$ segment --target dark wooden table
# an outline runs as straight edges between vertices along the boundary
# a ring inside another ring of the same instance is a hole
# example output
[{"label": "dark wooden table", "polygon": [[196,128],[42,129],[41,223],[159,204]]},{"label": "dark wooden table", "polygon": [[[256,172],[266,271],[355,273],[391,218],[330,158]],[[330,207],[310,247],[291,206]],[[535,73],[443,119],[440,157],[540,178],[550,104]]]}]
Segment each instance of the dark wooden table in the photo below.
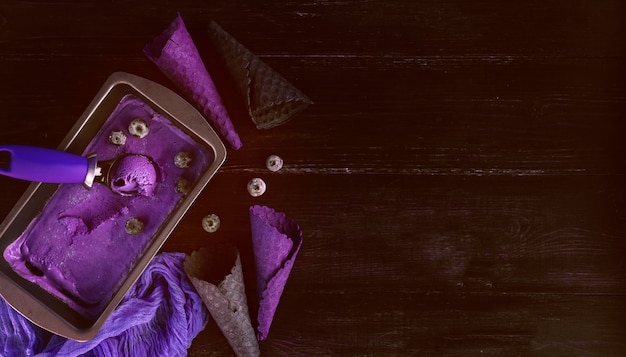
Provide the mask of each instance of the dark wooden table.
[{"label": "dark wooden table", "polygon": [[[264,355],[371,356],[448,355],[501,355],[614,356],[626,354],[626,168],[624,136],[626,107],[626,7],[622,1],[541,1],[512,3],[508,1],[316,1],[304,2],[202,1],[56,1],[1,1],[0,7],[0,142],[56,147],[111,72],[126,71],[174,87],[142,53],[143,46],[166,27],[179,11],[201,51],[207,42],[206,27],[211,18],[316,102],[285,126],[259,131],[235,104],[230,107],[245,148],[230,153],[226,163],[163,248],[188,253],[214,240],[232,241],[240,247],[248,272],[251,262],[247,207],[264,203],[295,218],[304,230],[304,243],[278,309],[268,340],[260,344]],[[189,356],[228,356],[233,353],[212,321],[191,346]],[[5,217],[28,184],[1,176],[0,216]],[[253,176],[263,177],[270,187],[264,196],[254,199],[246,193],[245,183]],[[222,217],[222,228],[212,236],[202,230],[199,220],[210,212]],[[285,159],[285,169],[271,174],[263,167],[266,156],[276,153]]]}]

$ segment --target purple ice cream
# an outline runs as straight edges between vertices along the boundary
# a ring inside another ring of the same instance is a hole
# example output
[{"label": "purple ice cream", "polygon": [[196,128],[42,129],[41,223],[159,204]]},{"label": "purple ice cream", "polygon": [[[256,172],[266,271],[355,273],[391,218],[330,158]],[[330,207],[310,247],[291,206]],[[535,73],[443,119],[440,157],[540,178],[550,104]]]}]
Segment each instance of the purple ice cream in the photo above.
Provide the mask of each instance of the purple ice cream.
[{"label": "purple ice cream", "polygon": [[153,163],[148,157],[141,155],[134,155],[130,154],[116,159],[109,172],[109,184],[112,191],[121,195],[135,195],[152,196],[157,182],[157,173]]},{"label": "purple ice cream", "polygon": [[[202,146],[142,101],[131,95],[126,95],[84,151],[85,155],[96,151],[99,160],[118,159],[110,171],[111,188],[97,183],[89,191],[79,184],[62,184],[23,233],[4,252],[4,257],[14,270],[24,278],[37,284],[89,319],[96,317],[101,313],[144,251],[183,196],[176,188],[176,182],[182,178],[194,184],[203,173],[212,159]],[[113,131],[129,132],[129,124],[139,117],[151,126],[148,134],[141,137],[128,134],[124,145],[117,145],[108,140]],[[175,165],[175,156],[182,151],[190,153],[194,157],[189,167],[181,168]],[[129,194],[120,196],[113,191]]]}]

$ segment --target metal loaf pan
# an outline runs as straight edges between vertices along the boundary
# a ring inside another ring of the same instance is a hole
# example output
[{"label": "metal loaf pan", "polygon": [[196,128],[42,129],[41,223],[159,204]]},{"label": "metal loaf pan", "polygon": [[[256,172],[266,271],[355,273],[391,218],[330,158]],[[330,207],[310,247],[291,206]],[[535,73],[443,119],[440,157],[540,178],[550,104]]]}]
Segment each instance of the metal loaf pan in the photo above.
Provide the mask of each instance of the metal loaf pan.
[{"label": "metal loaf pan", "polygon": [[[15,273],[6,261],[0,255],[0,295],[14,308],[33,323],[58,335],[81,341],[89,340],[95,336],[106,320],[144,270],[182,218],[186,212],[225,160],[226,156],[226,148],[215,132],[200,113],[190,104],[170,90],[149,80],[126,73],[119,72],[111,75],[59,146],[58,150],[81,154],[123,97],[128,94],[132,94],[141,99],[158,113],[162,115],[204,147],[213,159],[191,190],[174,209],[128,275],[118,291],[114,293],[111,300],[102,313],[95,320],[88,320],[39,286],[24,279]],[[59,186],[55,184],[31,183],[0,226],[0,252],[21,235]]]}]

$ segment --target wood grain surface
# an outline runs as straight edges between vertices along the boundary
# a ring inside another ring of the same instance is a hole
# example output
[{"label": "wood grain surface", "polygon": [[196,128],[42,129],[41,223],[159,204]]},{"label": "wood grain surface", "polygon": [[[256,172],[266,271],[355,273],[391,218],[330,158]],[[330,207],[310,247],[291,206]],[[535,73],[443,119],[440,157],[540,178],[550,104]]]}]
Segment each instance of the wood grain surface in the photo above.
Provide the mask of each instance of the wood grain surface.
[{"label": "wood grain surface", "polygon": [[[624,137],[626,106],[626,4],[620,1],[546,1],[512,2],[446,0],[442,1],[164,1],[0,1],[0,142],[56,147],[112,71],[125,71],[174,87],[142,53],[143,46],[169,25],[179,11],[203,56],[209,56],[207,25],[212,19],[316,102],[288,124],[269,130],[256,130],[223,72],[214,75],[244,143],[243,150],[229,153],[227,161],[162,249],[189,253],[214,240],[235,242],[242,252],[244,274],[253,274],[247,208],[253,204],[266,204],[293,217],[304,229],[304,241],[268,337],[260,346],[266,356],[527,356],[620,356],[626,354],[626,166]],[[189,348],[189,356],[232,356],[232,351],[212,321]],[[28,184],[0,176],[0,216],[5,218]],[[254,199],[246,193],[246,182],[257,175],[269,183],[266,195]],[[222,218],[222,228],[212,236],[202,230],[200,220],[211,212]],[[264,159],[274,153],[286,159],[284,169],[274,174],[264,169]]]}]

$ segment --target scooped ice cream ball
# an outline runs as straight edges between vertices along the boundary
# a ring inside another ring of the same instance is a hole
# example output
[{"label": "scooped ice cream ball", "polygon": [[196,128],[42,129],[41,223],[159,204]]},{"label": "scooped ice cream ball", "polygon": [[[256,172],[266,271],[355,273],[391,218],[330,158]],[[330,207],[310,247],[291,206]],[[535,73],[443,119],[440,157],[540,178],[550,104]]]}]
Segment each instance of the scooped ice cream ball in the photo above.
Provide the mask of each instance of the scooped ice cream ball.
[{"label": "scooped ice cream ball", "polygon": [[135,195],[152,196],[156,187],[157,175],[156,169],[153,162],[147,157],[142,155],[128,155],[119,158],[112,166],[109,175],[110,186],[112,191],[121,195]]}]

